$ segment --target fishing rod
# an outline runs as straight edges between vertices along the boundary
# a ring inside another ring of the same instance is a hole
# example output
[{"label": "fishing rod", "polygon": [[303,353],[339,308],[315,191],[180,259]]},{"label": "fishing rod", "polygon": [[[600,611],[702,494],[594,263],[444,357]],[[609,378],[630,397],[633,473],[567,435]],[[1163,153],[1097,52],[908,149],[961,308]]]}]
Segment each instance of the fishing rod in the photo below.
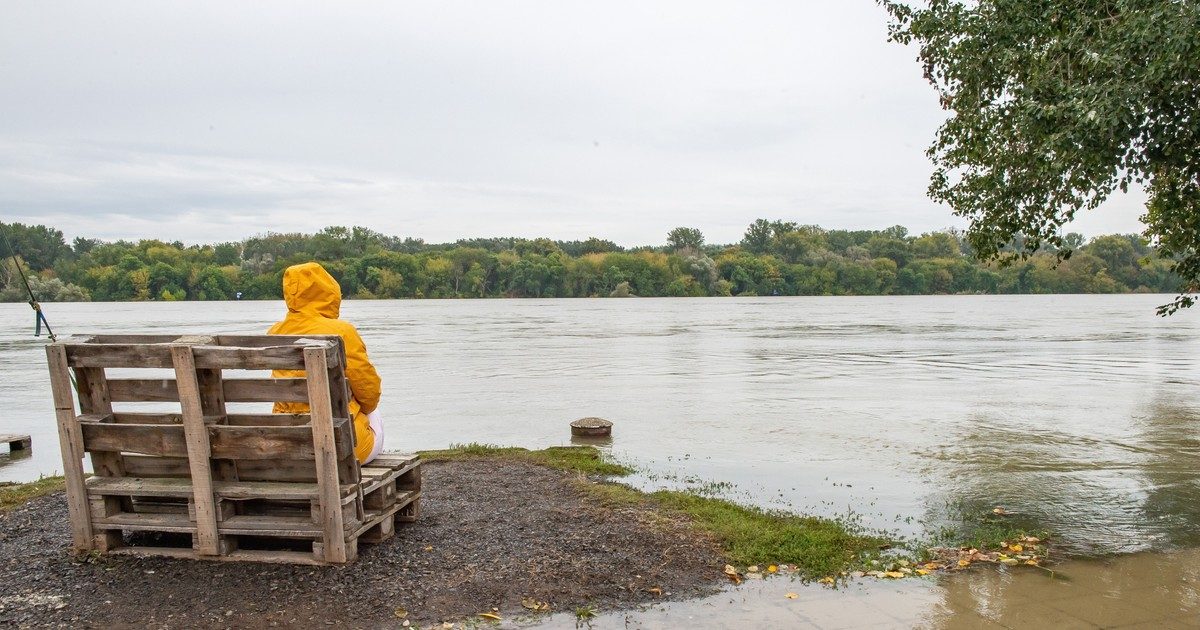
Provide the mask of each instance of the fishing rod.
[{"label": "fishing rod", "polygon": [[43,312],[40,304],[37,300],[20,263],[15,250],[7,236],[6,232],[0,227],[0,236],[2,236],[28,295],[28,303],[35,312],[35,336],[40,338],[43,325],[44,325],[49,339],[53,342],[58,340]]}]

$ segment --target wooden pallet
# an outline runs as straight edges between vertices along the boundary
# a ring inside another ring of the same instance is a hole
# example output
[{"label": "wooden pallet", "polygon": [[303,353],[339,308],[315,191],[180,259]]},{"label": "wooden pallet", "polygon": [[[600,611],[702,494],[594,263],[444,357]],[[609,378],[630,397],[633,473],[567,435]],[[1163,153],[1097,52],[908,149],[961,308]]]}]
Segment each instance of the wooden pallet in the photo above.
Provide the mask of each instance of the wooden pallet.
[{"label": "wooden pallet", "polygon": [[[395,534],[395,524],[415,520],[420,500],[420,462],[416,455],[384,454],[364,468],[354,458],[354,433],[348,412],[349,390],[344,374],[344,350],[337,336],[151,336],[74,337],[47,347],[63,457],[74,546],[80,550],[204,559],[339,564],[355,560],[358,542],[382,542]],[[308,414],[232,413],[227,403],[270,403],[278,401],[308,403]],[[304,377],[259,376],[231,378],[224,370],[303,370]],[[107,370],[172,369],[175,378],[113,377]],[[178,404],[178,411],[144,411],[121,408],[144,403]],[[90,454],[94,475],[86,478],[82,465],[83,455]],[[72,393],[71,375],[78,386]]]},{"label": "wooden pallet", "polygon": [[27,450],[31,450],[32,446],[31,436],[27,435],[9,434],[0,435],[0,443],[8,443],[10,451]]}]

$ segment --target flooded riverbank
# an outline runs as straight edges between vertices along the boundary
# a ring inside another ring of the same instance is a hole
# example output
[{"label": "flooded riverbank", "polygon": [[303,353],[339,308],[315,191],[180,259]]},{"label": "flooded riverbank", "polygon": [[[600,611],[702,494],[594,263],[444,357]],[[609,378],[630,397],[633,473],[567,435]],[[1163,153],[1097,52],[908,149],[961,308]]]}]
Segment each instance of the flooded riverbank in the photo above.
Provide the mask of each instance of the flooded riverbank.
[{"label": "flooded riverbank", "polygon": [[[1016,517],[1054,530],[1059,549],[1083,556],[1196,546],[1200,538],[1200,313],[1188,312],[1164,320],[1153,312],[1169,296],[975,296],[590,300],[348,301],[343,315],[358,325],[384,378],[387,448],[412,450],[475,442],[536,447],[569,443],[569,421],[597,415],[615,422],[611,454],[641,470],[633,482],[642,487],[702,487],[745,503],[833,516],[852,513],[865,525],[916,537],[952,524],[959,515],[1003,506]],[[31,338],[28,306],[0,304],[0,431],[34,434],[33,456],[5,460],[0,480],[26,480],[61,469],[40,339]],[[283,313],[281,302],[53,304],[46,309],[59,332],[261,332]]]}]

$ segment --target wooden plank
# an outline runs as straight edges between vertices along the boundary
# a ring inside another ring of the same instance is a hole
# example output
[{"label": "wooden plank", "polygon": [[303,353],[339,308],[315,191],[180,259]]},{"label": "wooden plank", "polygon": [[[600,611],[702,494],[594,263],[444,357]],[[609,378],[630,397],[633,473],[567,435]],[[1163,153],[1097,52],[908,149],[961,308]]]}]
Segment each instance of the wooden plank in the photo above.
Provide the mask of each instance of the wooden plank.
[{"label": "wooden plank", "polygon": [[[212,424],[218,417],[206,417],[205,427],[211,457],[216,459],[285,460],[311,460],[315,455],[312,427],[308,426],[233,426]],[[188,455],[186,432],[182,424],[124,424],[113,422],[85,422],[78,422],[82,432],[83,443],[86,451],[109,451],[171,457],[184,457]],[[352,457],[349,445],[350,422],[339,418],[333,425],[334,434],[338,439],[339,455]]]},{"label": "wooden plank", "polygon": [[383,467],[396,469],[405,467],[414,462],[419,461],[419,456],[415,454],[409,454],[390,452],[384,452],[368,464],[372,467]]},{"label": "wooden plank", "polygon": [[[220,522],[219,528],[221,535],[250,535],[268,537],[315,539],[323,535],[323,530],[306,516],[297,517],[262,515],[236,515]],[[194,522],[190,521],[186,513],[176,514],[163,513],[149,514],[122,512],[96,520],[96,528],[136,531],[153,531],[179,533],[193,533],[197,530]]]},{"label": "wooden plank", "polygon": [[65,338],[64,342],[70,344],[117,345],[144,344],[167,344],[210,345],[253,348],[258,347],[272,347],[282,345],[316,345],[331,344],[340,339],[337,335],[197,335],[180,336],[173,334],[100,334],[77,337],[73,336]]},{"label": "wooden plank", "polygon": [[120,424],[182,424],[182,414],[178,413],[144,412],[135,412],[115,411],[110,418],[112,422]]},{"label": "wooden plank", "polygon": [[[309,414],[269,414],[226,414],[224,424],[242,426],[293,426],[304,425],[310,422]],[[179,424],[183,421],[180,413],[136,412],[115,412],[112,416],[112,421],[124,424]]]},{"label": "wooden plank", "polygon": [[28,450],[32,448],[32,443],[31,436],[27,435],[11,434],[0,435],[0,442],[8,443],[10,451],[23,450]]},{"label": "wooden plank", "polygon": [[[272,378],[250,379],[228,379],[224,381],[225,393],[226,400],[230,402],[306,402],[308,398],[306,379],[302,378]],[[346,417],[349,413],[342,413],[339,417]]]},{"label": "wooden plank", "polygon": [[178,402],[178,393],[174,379],[162,379],[110,379],[109,384],[111,399],[115,402]]},{"label": "wooden plank", "polygon": [[307,552],[267,550],[244,550],[240,549],[221,556],[197,556],[192,550],[172,547],[152,547],[126,546],[112,551],[113,554],[146,557],[169,557],[187,559],[197,559],[223,561],[244,561],[266,563],[301,564],[307,565],[324,566],[329,563],[319,559],[313,553]]},{"label": "wooden plank", "polygon": [[[111,414],[113,409],[104,368],[75,368],[74,372],[81,414],[106,416]],[[102,476],[124,476],[119,453],[93,450],[91,458],[94,474]]]},{"label": "wooden plank", "polygon": [[[257,348],[202,346],[191,347],[195,365],[202,369],[295,370],[303,369],[304,346],[280,346]],[[150,344],[81,344],[67,346],[69,365],[75,367],[171,368],[172,364],[171,346]]]},{"label": "wooden plank", "polygon": [[[395,503],[382,510],[368,512],[366,518],[357,530],[351,533],[353,538],[358,538],[385,519],[395,519],[400,515],[402,511],[409,507],[420,498],[420,492],[409,492],[399,494]],[[366,542],[372,542],[369,538]]]},{"label": "wooden plank", "polygon": [[[313,438],[317,428],[308,426],[292,427],[216,426],[209,429],[212,439],[212,446],[215,457],[227,459],[265,459],[269,460],[284,459],[311,459],[316,455]],[[336,455],[343,456],[349,453],[349,422],[343,418],[336,428],[330,427],[333,433],[343,438]]]},{"label": "wooden plank", "polygon": [[201,403],[201,394],[196,372],[197,368],[191,347],[184,345],[170,346],[170,353],[175,370],[183,420],[182,424],[185,436],[195,507],[197,528],[194,537],[196,552],[202,555],[218,555],[221,551],[218,533],[212,475],[211,453],[208,434]]},{"label": "wooden plank", "polygon": [[188,475],[190,471],[186,457],[167,457],[132,454],[123,454],[123,461],[127,475],[134,477],[182,477]]},{"label": "wooden plank", "polygon": [[[312,459],[280,460],[266,460],[241,460],[237,462],[239,479],[245,481],[283,481],[316,483],[315,463]],[[180,457],[163,457],[143,455],[125,454],[124,463],[128,475],[136,477],[178,477],[188,475],[189,470],[186,458]]]},{"label": "wooden plank", "polygon": [[[311,420],[308,413],[270,413],[266,414],[226,414],[226,424],[240,426],[294,426],[307,425]],[[335,420],[335,424],[345,419],[343,417]]]},{"label": "wooden plank", "polygon": [[[217,423],[221,425],[225,421],[226,405],[222,375],[222,371],[218,369],[197,369],[196,374],[202,412],[205,417],[218,417]],[[228,459],[214,459],[212,463],[212,473],[214,479],[223,480],[238,480],[236,461]],[[218,522],[222,513],[218,509]]]},{"label": "wooden plank", "polygon": [[[187,498],[194,493],[191,480],[187,478],[170,478],[166,477],[148,478],[131,477],[117,478],[91,477],[86,482],[86,492],[95,495]],[[319,486],[315,483],[291,482],[235,481],[223,482],[213,482],[213,490],[216,496],[232,499],[312,500],[318,498]],[[347,485],[337,489],[344,496],[354,495],[354,487]]]},{"label": "wooden plank", "polygon": [[66,481],[69,516],[71,523],[73,546],[77,551],[87,551],[93,548],[93,532],[88,504],[88,498],[82,462],[84,454],[83,441],[79,426],[75,419],[75,405],[69,376],[67,356],[62,344],[50,344],[46,349],[60,443],[60,447]]},{"label": "wooden plank", "polygon": [[[226,402],[307,402],[307,387],[304,378],[241,378],[239,379],[223,379],[223,394]],[[113,402],[178,402],[178,393],[174,379],[109,379],[108,384]]]},{"label": "wooden plank", "polygon": [[305,370],[308,377],[309,400],[318,487],[320,491],[318,496],[324,533],[323,542],[324,559],[329,562],[342,563],[347,561],[347,549],[343,529],[343,521],[339,491],[338,468],[338,449],[333,428],[326,352],[319,348],[304,349]]}]

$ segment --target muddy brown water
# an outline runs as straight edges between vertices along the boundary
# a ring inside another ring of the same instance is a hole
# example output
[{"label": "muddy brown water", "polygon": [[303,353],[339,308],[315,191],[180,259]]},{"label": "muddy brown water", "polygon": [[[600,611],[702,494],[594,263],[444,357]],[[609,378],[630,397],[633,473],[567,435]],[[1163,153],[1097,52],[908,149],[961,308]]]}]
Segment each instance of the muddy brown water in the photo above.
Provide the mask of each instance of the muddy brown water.
[{"label": "muddy brown water", "polygon": [[[409,450],[477,442],[536,447],[570,443],[569,422],[587,415],[613,420],[612,455],[640,467],[634,483],[647,487],[692,487],[757,505],[833,515],[853,512],[864,524],[917,536],[954,518],[1002,504],[1009,512],[1058,532],[1060,549],[1083,556],[1196,547],[1200,538],[1200,311],[1159,319],[1153,310],[1170,296],[984,296],[579,300],[349,301],[342,314],[358,325],[385,380],[386,448]],[[33,434],[32,456],[0,454],[0,480],[26,480],[60,470],[42,343],[32,337],[32,313],[20,303],[0,305],[0,431]],[[60,333],[258,333],[283,314],[281,302],[47,304],[46,315]]]},{"label": "muddy brown water", "polygon": [[[846,630],[864,628],[926,628],[935,630],[1059,629],[1140,628],[1153,629],[1200,628],[1200,550],[1180,552],[1131,554],[1100,560],[1067,561],[1055,567],[1053,573],[1024,567],[1013,569],[983,567],[937,578],[894,580],[867,580],[836,589],[793,582],[784,577],[753,581],[710,597],[599,615],[591,620],[592,628],[707,628],[711,629],[784,628],[823,630]],[[575,615],[564,612],[538,625],[544,628],[577,628]]]}]

